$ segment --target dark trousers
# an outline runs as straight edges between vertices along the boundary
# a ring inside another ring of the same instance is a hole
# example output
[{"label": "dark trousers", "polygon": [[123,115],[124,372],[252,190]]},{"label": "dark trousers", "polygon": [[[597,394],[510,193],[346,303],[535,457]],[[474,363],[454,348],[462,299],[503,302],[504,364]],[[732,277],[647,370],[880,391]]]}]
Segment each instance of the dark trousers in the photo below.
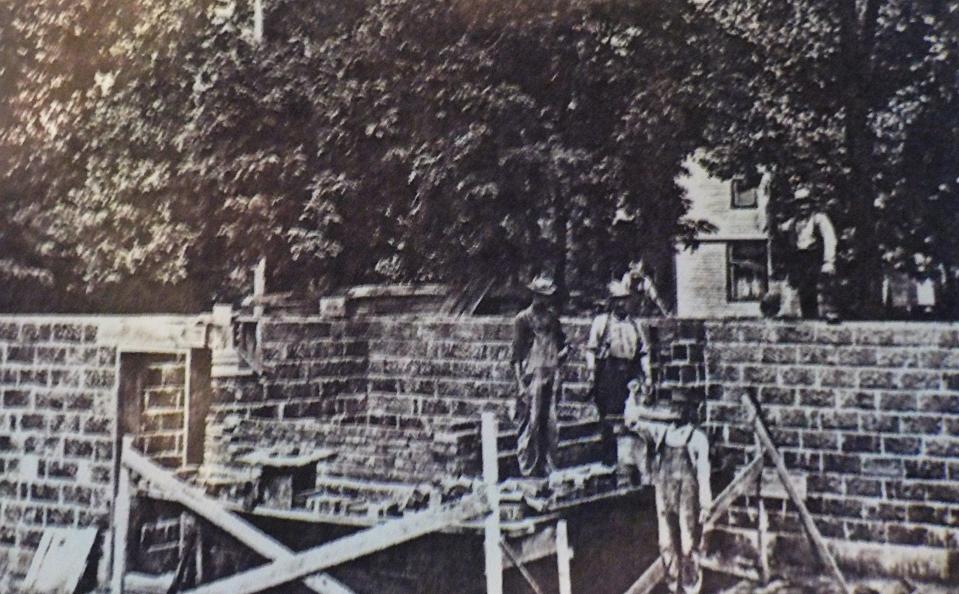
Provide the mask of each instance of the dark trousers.
[{"label": "dark trousers", "polygon": [[817,319],[821,317],[830,317],[836,314],[833,291],[834,275],[821,273],[822,261],[822,250],[796,250],[790,264],[789,282],[796,289],[799,299],[802,319]]},{"label": "dark trousers", "polygon": [[628,393],[628,382],[637,377],[636,362],[632,360],[612,358],[608,358],[597,362],[596,381],[593,390],[593,396],[599,412],[602,434],[603,461],[608,464],[615,464],[617,460],[617,448],[616,435],[617,431],[622,425],[625,403]]},{"label": "dark trousers", "polygon": [[545,368],[533,370],[527,380],[527,388],[519,430],[518,441],[518,461],[521,474],[525,477],[536,476],[546,476],[556,468],[556,456],[558,449],[558,421],[557,408],[560,385],[554,369]]}]

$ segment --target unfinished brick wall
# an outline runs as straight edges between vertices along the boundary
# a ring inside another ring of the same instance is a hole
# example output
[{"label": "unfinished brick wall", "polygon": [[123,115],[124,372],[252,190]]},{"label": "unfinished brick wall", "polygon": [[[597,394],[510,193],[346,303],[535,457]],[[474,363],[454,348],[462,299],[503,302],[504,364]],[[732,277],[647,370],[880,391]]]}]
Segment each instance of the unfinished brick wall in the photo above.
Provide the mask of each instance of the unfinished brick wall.
[{"label": "unfinished brick wall", "polygon": [[112,496],[117,371],[115,346],[98,343],[98,326],[94,323],[65,319],[61,320],[0,317],[0,391],[3,397],[0,412],[0,575],[24,572],[46,526],[107,526]]},{"label": "unfinished brick wall", "polygon": [[[751,455],[755,437],[742,422],[741,394],[755,397],[791,472],[806,475],[807,503],[824,535],[838,542],[917,546],[940,552],[959,549],[959,326],[904,323],[848,323],[837,327],[805,322],[655,320],[651,329],[656,345],[656,371],[661,397],[675,389],[708,396],[707,427],[715,442],[715,464],[729,478]],[[341,464],[330,467],[341,475],[398,480],[427,480],[443,474],[477,473],[476,418],[482,409],[496,409],[507,428],[515,401],[508,361],[511,326],[508,318],[390,318],[361,321],[267,320],[262,330],[274,369],[259,379],[219,381],[212,424],[232,414],[234,424],[209,441],[208,450],[221,460],[253,444],[255,435],[280,435],[281,427],[298,434],[286,440],[321,443],[342,452]],[[589,321],[580,319],[564,323],[571,342],[579,347],[563,370],[565,410],[581,424],[569,423],[564,438],[585,446],[592,433],[582,353]],[[786,559],[805,548],[794,507],[769,500],[771,528]],[[751,498],[733,510],[726,523],[728,532],[755,533],[756,505]],[[504,471],[510,472],[511,437],[507,429],[500,437]],[[250,423],[248,437],[231,441],[230,433],[238,424]],[[285,421],[301,419],[300,431]]]},{"label": "unfinished brick wall", "polygon": [[[259,378],[217,378],[207,445],[207,466],[231,466],[230,461],[244,452],[273,443],[314,443],[338,450],[337,460],[325,466],[327,473],[344,476],[426,482],[439,477],[479,474],[478,425],[481,410],[496,410],[501,422],[501,469],[506,476],[515,474],[515,383],[509,361],[513,328],[511,320],[503,317],[482,318],[410,317],[395,316],[356,321],[324,321],[313,318],[265,320],[261,329],[266,372]],[[595,408],[589,403],[583,350],[590,321],[566,319],[564,327],[574,348],[562,373],[564,388],[560,417],[561,433],[560,465],[594,462],[598,453],[598,428]],[[702,325],[696,322],[661,321],[652,330],[665,389],[706,390],[702,350]],[[277,437],[264,443],[262,435]]]},{"label": "unfinished brick wall", "polygon": [[[16,590],[46,527],[100,527],[102,545],[108,542],[114,487],[118,432],[167,431],[176,422],[166,405],[159,409],[158,390],[182,382],[181,371],[157,370],[141,384],[129,371],[131,358],[181,361],[161,354],[166,348],[172,353],[203,346],[203,329],[194,318],[183,316],[0,316],[0,589]],[[141,418],[142,403],[154,414]],[[104,554],[99,554],[101,571],[106,570]],[[149,388],[135,396],[137,384]]]},{"label": "unfinished brick wall", "polygon": [[[710,390],[709,421],[720,443],[719,454],[741,464],[751,452],[755,437],[742,422],[741,395],[748,394],[762,404],[762,414],[791,471],[806,475],[808,493],[806,502],[824,536],[848,542],[927,546],[946,551],[959,549],[959,326],[907,323],[850,323],[835,327],[817,323],[706,322]],[[805,548],[794,507],[770,515],[771,529],[783,535],[777,546],[787,559]],[[729,514],[729,526],[749,534],[757,524],[754,499]],[[769,501],[773,510],[783,510],[781,502]]]},{"label": "unfinished brick wall", "polygon": [[175,468],[183,463],[186,439],[185,430],[185,420],[187,396],[186,391],[186,354],[156,354],[147,365],[140,394],[141,401],[139,428],[133,445],[162,465]]}]

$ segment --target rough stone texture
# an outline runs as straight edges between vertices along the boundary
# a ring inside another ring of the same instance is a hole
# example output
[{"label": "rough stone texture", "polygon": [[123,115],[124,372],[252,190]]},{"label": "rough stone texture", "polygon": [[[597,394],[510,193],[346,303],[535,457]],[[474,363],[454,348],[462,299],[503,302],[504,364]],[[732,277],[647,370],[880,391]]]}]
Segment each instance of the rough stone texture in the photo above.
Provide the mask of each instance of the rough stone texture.
[{"label": "rough stone texture", "polygon": [[[478,426],[481,411],[495,410],[500,422],[501,469],[504,476],[516,475],[515,448],[515,384],[509,362],[513,324],[506,318],[377,317],[361,321],[325,321],[312,318],[265,320],[260,330],[262,356],[267,372],[262,377],[219,379],[215,382],[205,460],[206,471],[214,474],[252,447],[304,442],[321,443],[338,451],[337,459],[323,467],[328,475],[416,482],[480,474]],[[582,349],[588,330],[588,320],[565,320],[564,327],[574,348],[562,375],[560,466],[589,463],[598,459],[598,427],[595,407],[588,401],[588,386]],[[655,341],[662,397],[673,391],[685,391],[701,397],[705,392],[706,373],[701,322],[662,322],[649,330]],[[300,435],[273,440],[284,433],[281,426]]]},{"label": "rough stone texture", "polygon": [[[959,449],[957,358],[956,325],[904,323],[848,323],[837,327],[818,323],[795,323],[727,321],[706,323],[708,368],[710,388],[709,424],[716,441],[717,457],[740,461],[753,452],[754,439],[742,422],[739,398],[746,392],[761,402],[763,416],[791,469],[807,474],[808,492],[806,502],[824,536],[842,540],[897,545],[923,545],[952,551],[959,547],[959,484],[953,470]],[[728,527],[755,530],[754,501],[747,502],[728,516]],[[771,516],[772,529],[785,535],[797,531],[794,512]]]},{"label": "rough stone texture", "polygon": [[[807,504],[826,537],[853,543],[926,546],[945,551],[959,546],[959,326],[911,323],[849,323],[839,326],[802,322],[656,320],[651,325],[660,398],[678,390],[695,397],[708,397],[707,428],[714,445],[718,486],[753,455],[756,440],[744,422],[739,398],[746,393],[761,403],[763,416],[791,471],[807,475]],[[509,364],[511,325],[506,318],[434,318],[394,317],[332,322],[309,318],[266,321],[261,331],[271,371],[258,380],[219,381],[210,421],[215,437],[208,440],[208,454],[229,458],[222,445],[244,439],[223,431],[222,420],[234,416],[233,427],[307,418],[305,426],[324,435],[319,441],[339,440],[351,450],[334,474],[421,481],[432,474],[476,473],[475,423],[480,410],[495,409],[501,419],[501,447],[509,451],[514,399]],[[581,347],[585,342],[588,320],[566,320],[564,325],[572,343],[578,347],[563,370],[564,399],[569,417],[590,418]],[[800,542],[798,516],[790,504],[770,499],[771,527],[786,548]],[[727,531],[755,533],[755,500],[746,499],[724,521]],[[590,433],[581,427],[568,429],[568,436]]]},{"label": "rough stone texture", "polygon": [[118,423],[119,352],[153,352],[196,345],[197,319],[183,316],[0,316],[0,584],[9,585],[15,592],[46,527],[97,527],[108,536],[114,488]]},{"label": "rough stone texture", "polygon": [[96,323],[82,319],[2,317],[0,323],[0,471],[0,575],[21,574],[25,571],[44,529],[49,526],[107,527],[112,496],[116,421],[116,388],[117,374],[115,346],[98,342]]}]

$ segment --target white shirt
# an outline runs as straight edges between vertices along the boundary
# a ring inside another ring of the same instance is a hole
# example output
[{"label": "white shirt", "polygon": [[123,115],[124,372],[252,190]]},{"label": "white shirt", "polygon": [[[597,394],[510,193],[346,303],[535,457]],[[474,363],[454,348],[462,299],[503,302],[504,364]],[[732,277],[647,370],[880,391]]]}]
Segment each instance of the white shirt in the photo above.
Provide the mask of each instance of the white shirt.
[{"label": "white shirt", "polygon": [[794,224],[796,228],[796,247],[800,250],[810,249],[815,244],[817,231],[823,242],[823,264],[835,265],[837,242],[835,230],[828,216],[822,213],[815,213],[806,219],[794,218],[783,224],[783,230],[788,232]]},{"label": "white shirt", "polygon": [[598,316],[594,319],[587,344],[587,349],[594,351],[601,350],[605,342],[609,347],[607,354],[610,357],[631,360],[636,356],[638,351],[643,351],[645,346],[642,342],[637,322],[629,317],[619,318],[612,314],[606,313]]}]

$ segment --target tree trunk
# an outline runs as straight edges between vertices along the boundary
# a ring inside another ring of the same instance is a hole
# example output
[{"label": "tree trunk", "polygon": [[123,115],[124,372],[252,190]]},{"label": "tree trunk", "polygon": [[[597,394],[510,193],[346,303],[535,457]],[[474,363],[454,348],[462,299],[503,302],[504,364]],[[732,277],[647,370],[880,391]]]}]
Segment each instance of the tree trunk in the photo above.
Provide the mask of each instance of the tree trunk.
[{"label": "tree trunk", "polygon": [[846,272],[850,285],[853,313],[858,317],[876,317],[881,311],[882,255],[878,243],[877,223],[878,215],[875,205],[876,189],[872,168],[875,139],[868,125],[870,89],[873,72],[872,55],[880,0],[868,0],[861,19],[857,12],[855,0],[843,0],[840,4],[840,45],[843,61],[842,76],[846,86],[843,99],[846,118],[844,124],[844,142],[849,173],[846,177],[845,187],[839,189],[849,202],[856,221],[852,268]]}]

